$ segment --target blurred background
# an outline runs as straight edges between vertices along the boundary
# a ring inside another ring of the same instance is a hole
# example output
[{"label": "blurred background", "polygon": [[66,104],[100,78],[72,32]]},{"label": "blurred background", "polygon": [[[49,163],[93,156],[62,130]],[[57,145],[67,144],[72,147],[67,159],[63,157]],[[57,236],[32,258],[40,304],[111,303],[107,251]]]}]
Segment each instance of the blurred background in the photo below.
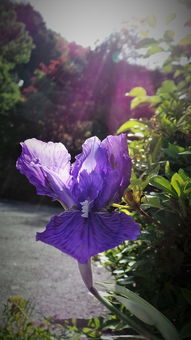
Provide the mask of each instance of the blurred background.
[{"label": "blurred background", "polygon": [[[172,0],[165,1],[147,0],[142,1],[116,0],[97,1],[89,0],[70,1],[64,0],[39,0],[21,1],[1,0],[0,7],[0,55],[0,135],[1,139],[0,150],[0,177],[1,181],[0,196],[3,198],[35,201],[40,199],[35,194],[35,190],[28,182],[15,168],[15,162],[20,153],[20,142],[33,137],[46,141],[63,142],[71,153],[73,158],[81,149],[81,145],[85,139],[93,135],[104,138],[109,134],[115,134],[118,128],[126,121],[131,118],[152,117],[154,108],[146,104],[132,109],[130,104],[133,97],[126,95],[134,86],[144,87],[149,95],[153,95],[164,79],[169,79],[173,76],[167,69],[164,73],[163,64],[169,54],[169,50],[165,45],[165,40],[161,46],[156,45],[156,40],[165,35],[166,45],[172,40],[175,45],[190,28],[190,23],[185,24],[186,18],[189,14],[189,1],[183,0],[176,1]],[[146,45],[142,44],[144,40]]]}]

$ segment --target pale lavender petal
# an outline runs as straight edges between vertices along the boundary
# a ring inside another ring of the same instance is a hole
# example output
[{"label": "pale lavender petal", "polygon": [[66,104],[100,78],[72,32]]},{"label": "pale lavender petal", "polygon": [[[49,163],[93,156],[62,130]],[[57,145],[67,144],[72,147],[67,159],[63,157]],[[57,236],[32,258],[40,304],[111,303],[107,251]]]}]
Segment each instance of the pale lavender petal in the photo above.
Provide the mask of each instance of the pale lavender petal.
[{"label": "pale lavender petal", "polygon": [[76,160],[72,167],[72,171],[71,172],[74,177],[77,178],[84,169],[88,174],[92,172],[95,168],[97,164],[95,158],[96,153],[100,146],[101,142],[98,137],[94,136],[94,137],[89,138],[83,143],[82,148],[82,153],[76,156]]},{"label": "pale lavender petal", "polygon": [[140,232],[139,225],[134,222],[132,218],[124,213],[120,213],[116,212],[112,213],[104,212],[91,212],[88,218],[81,217],[81,211],[68,211],[58,216],[54,216],[48,224],[45,231],[41,233],[37,233],[36,239],[53,246],[77,259],[81,263],[86,263],[90,257],[104,251],[112,248],[127,240],[134,240],[138,237]]},{"label": "pale lavender petal", "polygon": [[131,168],[131,160],[128,154],[126,134],[122,134],[118,136],[109,136],[104,140],[102,141],[99,152],[99,161],[102,174],[102,179],[104,184],[96,200],[95,205],[98,209],[99,208],[106,206],[112,202],[120,200],[123,193],[125,189],[130,183]]},{"label": "pale lavender petal", "polygon": [[61,200],[65,205],[69,207],[74,205],[72,198],[69,192],[69,186],[71,182],[70,169],[70,156],[67,150],[63,144],[50,142],[46,143],[34,138],[33,139],[29,139],[22,143],[21,142],[22,150],[21,156],[18,159],[16,165],[17,169],[28,178],[28,179],[36,188],[38,194],[43,195],[47,195],[55,199]]}]

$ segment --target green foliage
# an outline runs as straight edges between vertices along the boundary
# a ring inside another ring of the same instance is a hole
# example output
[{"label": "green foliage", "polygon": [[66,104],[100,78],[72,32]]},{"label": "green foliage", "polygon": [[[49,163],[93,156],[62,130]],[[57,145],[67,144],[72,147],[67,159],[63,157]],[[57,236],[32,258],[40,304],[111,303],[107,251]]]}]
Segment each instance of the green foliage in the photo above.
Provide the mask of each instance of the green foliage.
[{"label": "green foliage", "polygon": [[[121,205],[113,204],[117,209],[132,215],[142,226],[142,232],[139,240],[124,244],[100,256],[101,262],[111,270],[118,284],[136,291],[165,315],[179,328],[181,339],[190,339],[191,333],[190,321],[191,317],[190,300],[191,285],[190,276],[191,254],[190,250],[191,236],[190,232],[191,224],[191,133],[191,94],[190,89],[191,75],[189,50],[190,46],[190,37],[185,35],[176,46],[174,39],[174,33],[168,29],[162,38],[154,41],[150,36],[138,42],[138,47],[145,47],[147,56],[149,50],[154,52],[165,46],[168,55],[163,67],[163,72],[168,75],[168,79],[164,80],[154,95],[148,95],[144,88],[132,88],[127,95],[132,95],[131,108],[140,107],[145,102],[156,111],[150,120],[145,119],[129,120],[118,129],[117,133],[126,132],[129,143],[129,152],[133,160],[133,168],[130,187],[125,192]],[[167,18],[167,23],[174,19],[174,14]],[[143,313],[140,308],[137,313]],[[129,302],[125,305],[130,307]],[[182,62],[183,58],[186,62]]]},{"label": "green foliage", "polygon": [[[109,284],[105,284],[106,289],[110,292],[111,296],[121,303],[126,309],[138,319],[136,324],[139,325],[139,320],[140,320],[147,325],[155,327],[164,338],[166,340],[172,340],[172,339],[176,340],[180,339],[178,334],[175,328],[169,320],[161,313],[155,308],[142,298],[128,289],[122,286],[118,285]],[[148,333],[150,330],[150,337],[149,334],[144,334],[144,328],[142,335],[148,335],[150,339],[155,339],[155,333],[148,328]],[[124,315],[125,317],[125,311],[123,311]]]},{"label": "green foliage", "polygon": [[26,63],[28,62],[31,54],[31,51],[33,47],[32,40],[25,28],[24,24],[17,21],[15,12],[9,1],[2,1],[0,5],[0,35],[1,37],[0,48],[0,111],[1,115],[7,114],[8,111],[15,106],[16,103],[21,99],[19,85],[19,79],[15,71],[15,67],[19,64]]},{"label": "green foliage", "polygon": [[6,63],[1,60],[0,61],[0,105],[1,115],[7,115],[8,110],[12,108],[20,99],[20,92],[18,84],[14,81],[12,76],[10,72],[10,68],[9,64]]},{"label": "green foliage", "polygon": [[9,298],[6,305],[4,307],[0,329],[0,338],[3,340],[58,340],[62,338],[56,335],[54,331],[51,328],[49,323],[45,320],[40,323],[34,322],[31,318],[32,309],[30,302],[19,296],[15,296]]},{"label": "green foliage", "polygon": [[31,38],[27,32],[23,23],[17,21],[16,17],[16,13],[12,10],[7,10],[5,9],[0,11],[0,33],[1,37],[0,48],[1,59],[8,64],[13,68],[20,63],[26,63],[29,61],[31,50],[33,46]]}]

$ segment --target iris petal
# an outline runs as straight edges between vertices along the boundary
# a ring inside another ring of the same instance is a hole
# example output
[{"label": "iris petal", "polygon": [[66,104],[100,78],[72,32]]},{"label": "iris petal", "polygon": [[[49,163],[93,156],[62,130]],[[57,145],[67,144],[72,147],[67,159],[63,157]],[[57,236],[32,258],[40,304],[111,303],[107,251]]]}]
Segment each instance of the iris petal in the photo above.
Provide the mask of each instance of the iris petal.
[{"label": "iris petal", "polygon": [[113,212],[115,213],[101,212],[91,212],[88,218],[83,218],[80,211],[67,211],[60,215],[52,218],[48,224],[45,231],[41,233],[37,233],[36,239],[53,246],[77,259],[79,263],[86,263],[90,257],[104,251],[112,248],[118,245],[125,240],[135,240],[138,236],[140,231],[138,223],[135,223],[131,217],[123,213]]},{"label": "iris petal", "polygon": [[84,169],[88,174],[92,172],[95,168],[97,164],[96,163],[95,157],[97,150],[98,150],[101,143],[101,142],[98,137],[94,136],[94,137],[89,138],[83,143],[82,148],[82,153],[76,156],[76,160],[72,168],[72,172],[71,172],[74,177],[77,178]]},{"label": "iris petal", "polygon": [[97,158],[99,152],[101,141],[96,137],[92,137],[87,139],[85,143],[83,144],[82,149],[82,153],[77,156],[74,164],[73,165],[71,173],[75,179],[71,188],[72,193],[74,197],[77,197],[78,202],[82,202],[87,199],[90,202],[94,201],[98,195],[103,186],[102,175],[100,169],[100,164]]},{"label": "iris petal", "polygon": [[22,151],[21,155],[18,159],[16,165],[17,169],[28,178],[28,179],[36,188],[38,194],[43,195],[47,195],[55,199],[61,200],[66,206],[71,207],[74,203],[71,196],[69,192],[69,183],[71,182],[70,169],[70,156],[67,150],[63,144],[50,142],[46,143],[33,138],[27,140],[23,143],[21,143],[22,147]]},{"label": "iris petal", "polygon": [[102,174],[102,179],[104,184],[96,200],[95,204],[97,208],[100,208],[106,206],[112,202],[119,201],[125,189],[130,183],[131,165],[131,160],[128,154],[127,143],[125,134],[117,136],[109,136],[104,140],[102,141],[99,152],[99,159],[100,167]]}]

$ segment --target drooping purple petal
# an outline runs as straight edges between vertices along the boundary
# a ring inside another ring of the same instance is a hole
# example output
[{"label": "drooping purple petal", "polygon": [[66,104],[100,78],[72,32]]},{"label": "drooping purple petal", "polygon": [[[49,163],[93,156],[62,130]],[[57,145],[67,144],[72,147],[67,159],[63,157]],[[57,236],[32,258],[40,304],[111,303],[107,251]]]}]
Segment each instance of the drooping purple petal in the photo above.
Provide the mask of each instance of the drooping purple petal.
[{"label": "drooping purple petal", "polygon": [[53,246],[77,259],[81,263],[86,263],[90,257],[104,251],[112,248],[118,245],[125,240],[135,240],[138,236],[140,231],[138,224],[134,222],[132,218],[124,213],[120,213],[116,212],[112,213],[104,212],[90,212],[88,218],[81,217],[81,211],[68,211],[58,216],[54,216],[48,224],[45,231],[41,233],[37,233],[36,239]]},{"label": "drooping purple petal", "polygon": [[70,171],[70,156],[67,150],[63,144],[50,142],[46,143],[34,138],[33,139],[29,139],[22,143],[21,142],[22,150],[21,156],[18,159],[16,165],[17,169],[28,178],[28,179],[36,188],[38,194],[43,195],[47,195],[55,199],[61,200],[67,207],[71,207],[74,203],[70,194],[69,189],[70,184],[71,180]]},{"label": "drooping purple petal", "polygon": [[129,184],[130,180],[131,168],[131,160],[128,154],[126,135],[122,134],[118,136],[109,136],[101,143],[99,151],[99,158],[100,166],[102,174],[102,178],[104,185],[100,191],[95,203],[96,207],[99,208],[103,207],[114,201],[119,201],[125,189]]}]

